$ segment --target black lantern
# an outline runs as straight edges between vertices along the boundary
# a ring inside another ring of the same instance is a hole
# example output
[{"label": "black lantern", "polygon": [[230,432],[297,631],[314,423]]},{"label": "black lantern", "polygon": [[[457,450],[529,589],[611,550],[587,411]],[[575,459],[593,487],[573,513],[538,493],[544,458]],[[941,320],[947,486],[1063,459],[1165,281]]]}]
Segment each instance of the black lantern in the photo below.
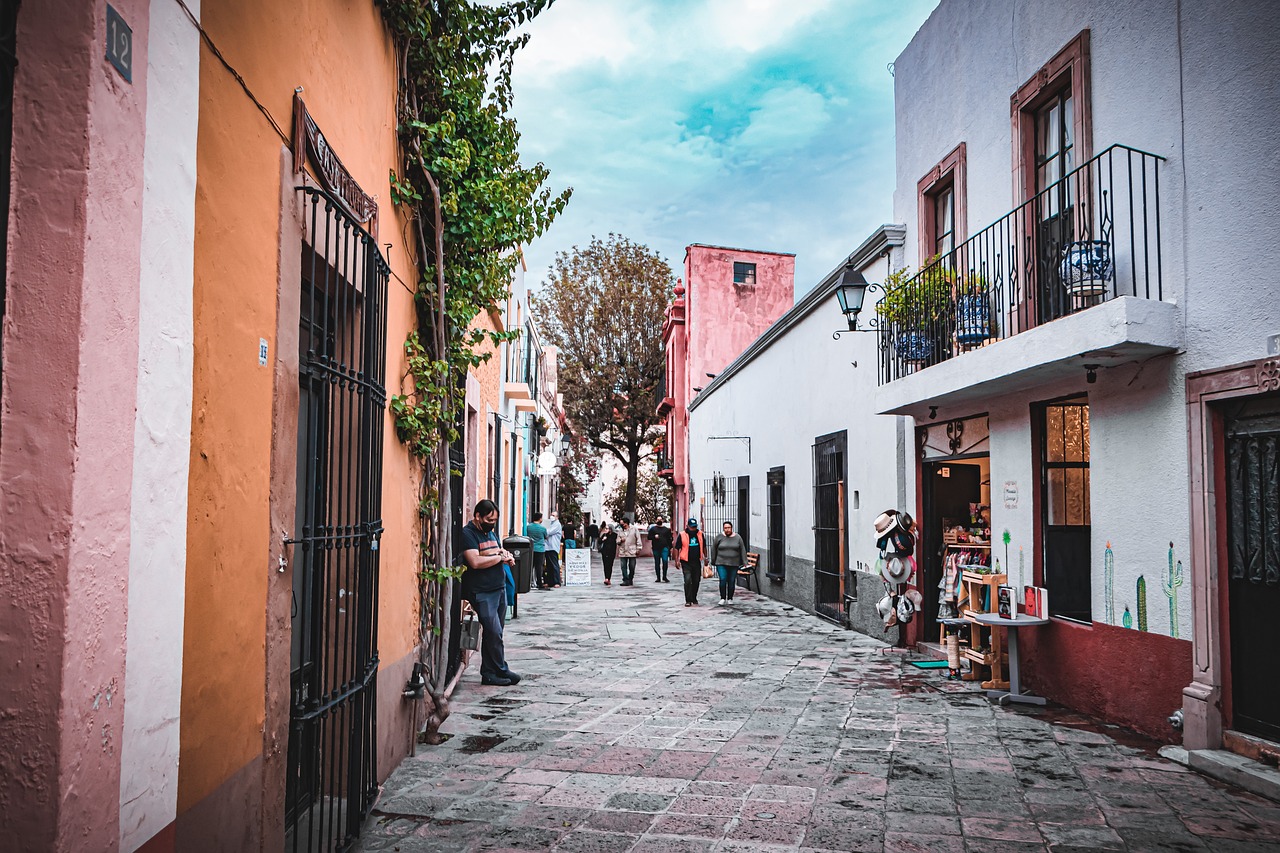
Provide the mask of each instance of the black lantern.
[{"label": "black lantern", "polygon": [[[873,319],[866,328],[858,328],[858,316],[862,310],[866,293],[882,289],[877,285],[868,283],[865,278],[852,264],[847,264],[843,270],[840,282],[835,291],[840,308],[847,321],[849,332],[875,331],[876,324]],[[837,332],[832,335],[838,339],[841,333]]]}]

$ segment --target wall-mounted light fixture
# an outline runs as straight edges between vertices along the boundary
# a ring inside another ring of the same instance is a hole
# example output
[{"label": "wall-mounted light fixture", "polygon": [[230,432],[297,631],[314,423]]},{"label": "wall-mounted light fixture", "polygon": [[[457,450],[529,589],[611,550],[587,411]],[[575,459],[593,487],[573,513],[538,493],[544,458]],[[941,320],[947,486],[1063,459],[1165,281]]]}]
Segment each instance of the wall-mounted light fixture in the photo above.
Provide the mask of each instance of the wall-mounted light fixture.
[{"label": "wall-mounted light fixture", "polygon": [[1098,364],[1085,364],[1083,366],[1086,371],[1086,382],[1089,384],[1094,384],[1097,380],[1097,375],[1096,371],[1102,366]]},{"label": "wall-mounted light fixture", "polygon": [[[877,330],[877,320],[873,318],[867,324],[865,328],[858,328],[858,317],[863,307],[867,292],[885,292],[879,284],[868,283],[860,271],[854,268],[853,263],[847,263],[843,270],[840,283],[835,291],[838,302],[848,324],[847,332],[873,332]],[[844,330],[833,332],[833,339],[839,339]]]}]

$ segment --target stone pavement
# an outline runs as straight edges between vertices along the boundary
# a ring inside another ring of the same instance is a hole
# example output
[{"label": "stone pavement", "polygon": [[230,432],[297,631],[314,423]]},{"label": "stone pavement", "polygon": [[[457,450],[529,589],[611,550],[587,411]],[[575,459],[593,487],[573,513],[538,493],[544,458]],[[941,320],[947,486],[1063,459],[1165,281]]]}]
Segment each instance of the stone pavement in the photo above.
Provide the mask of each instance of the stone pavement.
[{"label": "stone pavement", "polygon": [[507,628],[508,663],[525,678],[517,687],[481,687],[476,659],[455,693],[445,745],[420,747],[390,777],[356,849],[363,851],[632,851],[636,853],[759,853],[789,851],[1280,850],[1280,805],[1206,779],[1156,755],[1154,745],[1060,710],[992,707],[974,686],[906,665],[900,654],[884,654],[882,644],[761,596],[745,593],[730,607],[716,607],[715,581],[703,581],[700,607],[684,609],[681,583],[653,584],[651,561],[641,558],[635,587],[603,587],[598,559],[593,586],[522,595],[520,617]]}]

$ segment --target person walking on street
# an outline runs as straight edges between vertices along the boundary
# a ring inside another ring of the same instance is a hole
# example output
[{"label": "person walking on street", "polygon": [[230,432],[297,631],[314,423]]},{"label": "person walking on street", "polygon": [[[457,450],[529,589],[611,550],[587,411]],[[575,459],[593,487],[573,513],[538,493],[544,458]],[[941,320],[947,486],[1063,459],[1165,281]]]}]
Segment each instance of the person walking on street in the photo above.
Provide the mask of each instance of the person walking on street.
[{"label": "person walking on street", "polygon": [[586,527],[584,532],[587,540],[588,547],[593,549],[597,547],[600,533],[600,527],[592,520]]},{"label": "person walking on street", "polygon": [[660,516],[654,524],[648,530],[648,539],[650,540],[653,554],[656,582],[668,582],[668,571],[670,552],[672,541],[672,530],[666,526],[664,518]]},{"label": "person walking on street", "polygon": [[675,553],[680,562],[684,580],[685,607],[698,605],[697,597],[702,575],[702,566],[707,563],[707,553],[705,539],[696,519],[690,518],[684,530],[677,536],[674,546]]},{"label": "person walking on street", "polygon": [[552,588],[559,588],[561,584],[560,559],[560,550],[563,540],[563,528],[556,513],[552,511],[547,524],[546,555],[548,586]]},{"label": "person walking on street", "polygon": [[570,521],[564,524],[564,540],[566,549],[577,549],[577,527],[575,522]]},{"label": "person walking on street", "polygon": [[599,548],[603,563],[604,579],[604,585],[611,585],[611,579],[613,566],[617,552],[617,535],[606,522],[600,527]]},{"label": "person walking on street", "polygon": [[542,514],[538,512],[533,512],[529,523],[525,527],[524,535],[531,540],[533,563],[533,574],[537,589],[544,590],[548,586],[545,580],[547,528],[541,524]]},{"label": "person walking on street", "polygon": [[715,566],[719,579],[720,606],[733,601],[738,571],[746,562],[747,546],[741,536],[734,533],[733,523],[725,522],[723,526],[723,535],[717,537],[711,546],[710,563]]},{"label": "person walking on street", "polygon": [[514,556],[500,546],[496,532],[498,508],[492,501],[482,500],[475,507],[472,520],[462,529],[462,549],[458,560],[463,569],[461,581],[462,595],[476,613],[482,629],[481,658],[481,678],[484,685],[508,686],[520,683],[521,677],[510,670],[506,662],[503,635],[507,606],[506,571],[505,564],[514,564]]},{"label": "person walking on street", "polygon": [[621,530],[618,536],[618,555],[621,561],[622,575],[622,586],[634,586],[634,577],[636,565],[636,561],[641,549],[641,537],[639,529],[629,520],[625,516],[621,522]]}]

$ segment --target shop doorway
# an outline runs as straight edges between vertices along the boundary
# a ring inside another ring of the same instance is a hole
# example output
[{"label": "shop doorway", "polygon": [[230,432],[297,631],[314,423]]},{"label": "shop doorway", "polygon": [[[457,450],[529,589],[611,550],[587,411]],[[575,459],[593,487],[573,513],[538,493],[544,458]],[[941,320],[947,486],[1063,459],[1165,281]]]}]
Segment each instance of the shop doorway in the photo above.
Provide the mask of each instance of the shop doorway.
[{"label": "shop doorway", "polygon": [[917,439],[922,459],[921,480],[921,516],[918,520],[920,531],[917,549],[917,585],[925,599],[917,617],[920,625],[918,637],[926,642],[934,642],[938,636],[939,588],[948,559],[960,565],[991,565],[993,558],[990,529],[990,471],[988,422],[985,415],[930,425],[918,429]]},{"label": "shop doorway", "polygon": [[1226,519],[1226,588],[1229,618],[1230,725],[1234,730],[1280,743],[1280,682],[1274,675],[1274,651],[1280,644],[1280,532],[1280,398],[1255,399],[1236,408],[1225,417]]}]

